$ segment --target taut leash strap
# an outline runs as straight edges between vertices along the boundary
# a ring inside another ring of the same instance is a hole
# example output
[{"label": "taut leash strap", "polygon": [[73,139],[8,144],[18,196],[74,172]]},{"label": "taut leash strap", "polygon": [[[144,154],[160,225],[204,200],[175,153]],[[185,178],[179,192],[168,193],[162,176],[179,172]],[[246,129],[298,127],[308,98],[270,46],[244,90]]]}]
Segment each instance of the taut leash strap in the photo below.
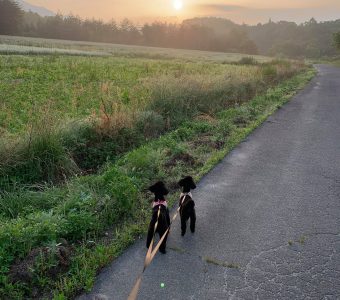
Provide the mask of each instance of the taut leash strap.
[{"label": "taut leash strap", "polygon": [[137,299],[138,291],[139,291],[142,279],[142,276],[147,267],[149,266],[152,260],[152,249],[154,242],[155,235],[158,225],[160,213],[160,206],[159,206],[157,215],[157,219],[154,228],[153,237],[150,244],[144,261],[144,265],[142,273],[141,273],[137,279],[135,284],[128,297],[128,300],[133,300]]},{"label": "taut leash strap", "polygon": [[180,209],[186,196],[185,194],[181,199],[180,204],[176,211],[167,229],[161,238],[158,242],[154,249],[152,249],[153,244],[156,231],[158,224],[159,217],[160,213],[160,206],[159,206],[157,218],[155,225],[153,238],[148,249],[145,259],[144,263],[144,267],[142,272],[138,277],[134,286],[129,295],[127,300],[136,300],[137,298],[141,283],[142,279],[142,276],[144,272],[151,263],[158,251],[162,243],[169,232],[171,226],[174,221],[177,217],[180,211]]}]

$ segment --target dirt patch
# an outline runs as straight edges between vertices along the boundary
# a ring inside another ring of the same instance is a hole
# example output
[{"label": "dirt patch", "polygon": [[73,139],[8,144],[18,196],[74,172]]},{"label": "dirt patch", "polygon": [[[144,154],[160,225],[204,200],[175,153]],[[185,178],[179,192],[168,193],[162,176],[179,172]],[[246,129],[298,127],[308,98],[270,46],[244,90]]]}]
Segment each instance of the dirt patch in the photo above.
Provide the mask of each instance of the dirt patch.
[{"label": "dirt patch", "polygon": [[218,150],[222,149],[225,144],[225,142],[221,141],[214,141],[212,140],[212,136],[208,136],[208,135],[206,136],[202,136],[198,139],[190,143],[190,147],[191,146],[194,148],[196,148],[204,146],[214,149]]},{"label": "dirt patch", "polygon": [[196,163],[196,161],[194,157],[187,153],[178,153],[171,157],[172,158],[165,163],[165,167],[173,167],[177,165],[177,164],[181,162],[185,164],[185,165],[194,166]]},{"label": "dirt patch", "polygon": [[210,115],[206,114],[203,114],[199,115],[194,119],[198,121],[203,121],[207,122],[211,124],[216,124],[217,122],[217,120],[213,117]]},{"label": "dirt patch", "polygon": [[38,248],[31,251],[28,256],[24,259],[20,261],[18,260],[11,266],[9,274],[10,281],[14,283],[19,282],[30,283],[33,279],[33,274],[31,270],[33,268],[36,258],[39,256],[42,249]]},{"label": "dirt patch", "polygon": [[[9,278],[12,283],[20,282],[28,284],[32,283],[34,276],[34,272],[43,272],[48,277],[55,280],[58,275],[67,271],[70,263],[70,258],[73,250],[73,246],[69,246],[65,240],[64,240],[57,244],[53,249],[49,247],[42,247],[34,249],[23,259],[14,261],[16,262],[11,266],[9,273]],[[41,266],[38,266],[40,262]]]},{"label": "dirt patch", "polygon": [[180,187],[178,184],[179,183],[175,181],[171,181],[167,183],[167,186],[170,192],[174,192],[178,190]]},{"label": "dirt patch", "polygon": [[249,122],[249,119],[245,116],[239,115],[241,116],[237,116],[233,121],[233,122],[237,127],[242,128],[246,127]]}]

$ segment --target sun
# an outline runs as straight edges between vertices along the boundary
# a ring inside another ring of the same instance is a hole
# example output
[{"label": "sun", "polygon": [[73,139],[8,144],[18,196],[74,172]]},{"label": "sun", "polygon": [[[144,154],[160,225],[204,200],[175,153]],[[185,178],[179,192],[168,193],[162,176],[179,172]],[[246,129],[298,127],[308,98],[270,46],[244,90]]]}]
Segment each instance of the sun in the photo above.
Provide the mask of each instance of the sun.
[{"label": "sun", "polygon": [[173,3],[173,5],[174,9],[178,11],[182,9],[183,7],[183,1],[181,0],[174,0]]}]

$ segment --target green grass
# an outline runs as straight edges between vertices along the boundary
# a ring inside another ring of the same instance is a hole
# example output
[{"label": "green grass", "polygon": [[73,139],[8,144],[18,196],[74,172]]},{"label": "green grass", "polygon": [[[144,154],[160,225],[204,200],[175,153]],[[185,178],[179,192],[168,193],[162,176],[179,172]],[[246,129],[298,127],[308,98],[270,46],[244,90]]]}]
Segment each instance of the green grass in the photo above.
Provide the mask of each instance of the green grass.
[{"label": "green grass", "polygon": [[307,60],[308,63],[313,64],[330,64],[335,66],[340,67],[340,59],[339,55],[337,56],[331,57],[315,60]]},{"label": "green grass", "polygon": [[258,66],[236,66],[198,62],[199,63],[184,63],[180,61],[165,61],[141,59],[111,58],[99,58],[56,56],[0,56],[0,97],[1,101],[0,130],[4,132],[15,133],[25,130],[39,115],[47,113],[63,120],[88,117],[92,114],[98,114],[107,106],[111,110],[113,104],[125,104],[131,108],[139,110],[148,103],[152,101],[152,97],[158,97],[160,93],[169,93],[173,86],[166,87],[167,81],[173,85],[182,84],[193,85],[191,89],[199,87],[208,79],[210,84],[215,81],[226,83],[226,81],[235,86],[240,82],[258,84],[262,79]]},{"label": "green grass", "polygon": [[235,269],[239,269],[240,267],[239,265],[235,263],[231,263],[220,261],[214,258],[208,257],[203,257],[203,260],[209,264],[216,265],[214,266],[219,266],[227,268]]},{"label": "green grass", "polygon": [[[96,52],[109,54],[113,56],[132,58],[164,59],[169,60],[177,59],[196,62],[198,61],[213,62],[235,62],[240,60],[245,55],[234,53],[213,52],[196,50],[174,49],[169,48],[151,47],[126,45],[102,43],[88,42],[74,41],[51,39],[20,37],[0,35],[0,44],[9,45],[14,45],[30,47],[52,48],[54,49],[71,50],[91,52]],[[271,58],[258,55],[253,56],[258,62],[267,62],[271,60]]]},{"label": "green grass", "polygon": [[[153,181],[163,179],[171,188],[170,202],[175,203],[178,195],[174,185],[181,176],[189,174],[196,174],[195,179],[198,180],[212,168],[232,149],[279,107],[286,102],[314,76],[314,70],[308,70],[296,75],[248,101],[238,102],[212,115],[193,116],[175,129],[159,138],[155,138],[135,149],[124,154],[114,162],[109,163],[96,175],[86,176],[70,180],[63,186],[29,192],[24,188],[3,194],[0,202],[3,208],[11,197],[23,202],[12,209],[0,209],[2,221],[0,228],[0,294],[8,298],[20,299],[32,297],[33,288],[38,286],[43,295],[57,299],[71,298],[80,291],[90,289],[94,281],[96,272],[120,254],[137,236],[145,233],[149,216],[149,196],[142,191]],[[10,267],[16,258],[24,258],[35,249],[45,247],[52,250],[43,252],[48,254],[36,259],[31,269],[31,280],[27,282],[11,283],[8,273]],[[53,277],[49,276],[49,269],[58,264],[55,247],[61,237],[66,239],[73,248],[68,268]],[[88,248],[88,240],[95,241],[95,247]],[[267,71],[267,76],[273,76],[272,69]],[[40,262],[42,258],[46,262],[43,266]]]},{"label": "green grass", "polygon": [[30,46],[12,45],[0,44],[0,54],[11,55],[11,54],[24,55],[64,55],[87,56],[106,56],[110,55],[109,53],[94,51],[85,51],[69,49],[51,48],[38,47]]},{"label": "green grass", "polygon": [[[38,47],[38,53],[46,48],[59,51],[88,52],[80,56],[59,55],[0,55],[0,288],[0,296],[11,299],[50,298],[60,299],[73,298],[79,291],[91,289],[97,271],[119,255],[137,236],[145,233],[150,212],[148,195],[145,190],[149,184],[157,180],[165,180],[171,191],[170,203],[175,204],[177,195],[176,183],[183,175],[196,174],[197,181],[212,168],[270,114],[287,100],[315,74],[301,63],[284,61],[262,62],[266,59],[207,52],[24,38],[0,36],[0,43],[14,47]],[[95,52],[112,54],[104,57],[92,56]],[[18,274],[17,269],[24,270],[23,274]]]},{"label": "green grass", "polygon": [[338,67],[340,67],[340,60],[336,60],[338,61],[333,62],[334,65]]},{"label": "green grass", "polygon": [[247,65],[204,62],[196,62],[104,57],[34,56],[0,56],[0,134],[0,187],[5,190],[11,189],[13,185],[22,184],[28,185],[61,183],[71,176],[97,172],[105,163],[115,161],[123,154],[144,143],[176,128],[186,121],[202,115],[213,116],[219,111],[247,101],[257,94],[302,70],[304,66],[297,63],[278,61],[260,64],[248,59],[244,61]]}]

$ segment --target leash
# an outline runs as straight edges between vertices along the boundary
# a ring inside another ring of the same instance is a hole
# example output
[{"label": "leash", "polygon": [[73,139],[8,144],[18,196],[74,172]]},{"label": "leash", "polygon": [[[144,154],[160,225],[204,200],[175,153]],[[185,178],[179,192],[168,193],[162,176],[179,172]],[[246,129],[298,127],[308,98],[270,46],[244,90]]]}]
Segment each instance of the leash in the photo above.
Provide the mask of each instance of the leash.
[{"label": "leash", "polygon": [[158,225],[158,221],[160,213],[160,206],[159,206],[157,218],[155,225],[153,238],[148,249],[144,262],[144,266],[143,270],[139,276],[138,277],[134,286],[129,295],[127,300],[136,300],[137,298],[141,283],[143,274],[147,268],[151,263],[158,251],[162,243],[169,232],[171,226],[174,221],[177,217],[179,213],[185,198],[186,198],[186,195],[185,195],[181,197],[181,199],[180,204],[175,213],[167,229],[153,250],[152,248],[156,231]]}]

